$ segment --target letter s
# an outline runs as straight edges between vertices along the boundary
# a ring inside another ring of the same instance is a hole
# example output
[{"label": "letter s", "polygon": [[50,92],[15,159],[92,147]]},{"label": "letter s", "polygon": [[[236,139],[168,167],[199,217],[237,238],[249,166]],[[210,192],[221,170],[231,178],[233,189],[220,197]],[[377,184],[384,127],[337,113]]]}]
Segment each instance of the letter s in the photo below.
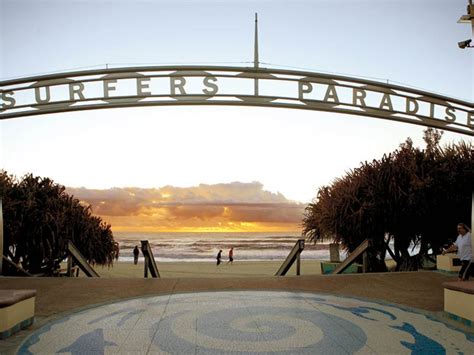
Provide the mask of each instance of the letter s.
[{"label": "letter s", "polygon": [[218,91],[218,87],[216,83],[217,82],[217,78],[213,76],[206,76],[203,81],[203,83],[207,88],[202,90],[204,94],[211,96],[212,96],[216,95]]},{"label": "letter s", "polygon": [[16,102],[15,98],[13,97],[14,93],[13,91],[0,91],[0,96],[3,102],[3,103],[1,106],[2,109],[7,109],[11,108],[15,106]]}]

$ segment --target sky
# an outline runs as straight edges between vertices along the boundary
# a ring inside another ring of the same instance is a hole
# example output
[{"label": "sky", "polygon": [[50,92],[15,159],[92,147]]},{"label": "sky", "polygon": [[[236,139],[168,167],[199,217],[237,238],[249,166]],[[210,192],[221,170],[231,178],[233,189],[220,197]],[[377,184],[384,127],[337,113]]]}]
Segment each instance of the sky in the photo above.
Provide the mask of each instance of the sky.
[{"label": "sky", "polygon": [[[366,160],[371,160],[395,149],[409,136],[422,147],[423,127],[364,117],[299,110],[241,107],[199,107],[177,106],[98,110],[20,118],[0,122],[1,137],[0,156],[2,169],[19,176],[29,173],[49,177],[66,186],[75,196],[93,205],[94,211],[121,230],[227,230],[232,231],[299,229],[303,207],[316,196],[317,190]],[[9,78],[81,68],[97,68],[143,64],[202,64],[248,66],[253,57],[254,12],[259,13],[259,41],[262,66],[311,70],[387,80],[466,100],[473,101],[473,51],[459,49],[456,43],[471,37],[469,26],[455,23],[466,11],[467,0],[235,1],[82,1],[0,0],[0,80]],[[470,137],[445,132],[442,143],[452,143]]]}]

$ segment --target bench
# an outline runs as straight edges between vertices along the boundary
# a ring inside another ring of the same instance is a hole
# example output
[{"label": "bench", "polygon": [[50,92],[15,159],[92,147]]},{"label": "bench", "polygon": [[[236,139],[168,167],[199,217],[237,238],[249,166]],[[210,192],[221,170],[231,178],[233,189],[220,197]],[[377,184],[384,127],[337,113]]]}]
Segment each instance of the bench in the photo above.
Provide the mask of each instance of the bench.
[{"label": "bench", "polygon": [[0,290],[0,339],[4,339],[21,330],[33,324],[34,319],[36,290]]},{"label": "bench", "polygon": [[447,253],[449,254],[441,255],[441,254],[436,256],[436,266],[438,270],[449,273],[457,273],[460,271],[461,267],[461,262],[459,258],[455,253]]},{"label": "bench", "polygon": [[443,284],[444,288],[444,310],[448,315],[451,318],[461,322],[466,325],[470,326],[474,326],[474,281],[457,281],[453,282],[447,282]]},{"label": "bench", "polygon": [[[59,277],[66,277],[73,276],[78,277],[79,275],[79,268],[76,264],[75,266],[73,266],[70,271],[66,268],[67,269],[64,269],[62,268],[56,271],[55,271],[53,275]],[[71,270],[72,274],[73,275],[68,275]]]},{"label": "bench", "polygon": [[[330,274],[342,263],[334,262],[329,262],[323,261],[320,263],[321,269],[321,274]],[[347,273],[362,273],[362,264],[359,264],[355,262],[345,269],[342,273],[346,274]]]}]

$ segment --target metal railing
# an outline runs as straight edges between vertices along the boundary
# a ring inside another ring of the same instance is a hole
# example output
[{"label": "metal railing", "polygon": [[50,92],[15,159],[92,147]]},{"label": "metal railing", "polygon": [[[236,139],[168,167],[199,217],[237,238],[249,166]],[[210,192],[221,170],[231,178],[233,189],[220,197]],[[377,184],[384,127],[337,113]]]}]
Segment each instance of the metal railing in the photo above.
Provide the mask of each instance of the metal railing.
[{"label": "metal railing", "polygon": [[299,239],[296,243],[283,263],[276,273],[275,276],[285,276],[288,271],[294,263],[296,260],[296,275],[300,275],[300,255],[301,253],[304,249],[305,243],[304,239]]},{"label": "metal railing", "polygon": [[142,240],[141,243],[141,249],[144,256],[144,277],[147,278],[148,276],[148,271],[150,271],[151,276],[154,278],[160,278],[160,275],[153,255],[152,250],[148,241],[149,240]]},{"label": "metal railing", "polygon": [[73,262],[83,271],[86,276],[91,277],[100,277],[98,273],[92,268],[85,258],[76,247],[73,242],[69,240],[67,246],[68,259],[67,260],[67,276],[72,277],[73,275]]},{"label": "metal railing", "polygon": [[366,252],[369,247],[370,247],[370,243],[368,239],[366,239],[340,264],[333,270],[332,274],[339,274],[343,272],[350,266],[354,263],[356,259],[362,255],[363,257],[363,272],[367,272],[368,263],[367,260],[367,256]]},{"label": "metal railing", "polygon": [[22,268],[22,267],[11,260],[4,255],[2,255],[0,259],[0,264],[4,259],[7,264],[8,264],[19,271],[26,276],[34,276],[31,274]]}]

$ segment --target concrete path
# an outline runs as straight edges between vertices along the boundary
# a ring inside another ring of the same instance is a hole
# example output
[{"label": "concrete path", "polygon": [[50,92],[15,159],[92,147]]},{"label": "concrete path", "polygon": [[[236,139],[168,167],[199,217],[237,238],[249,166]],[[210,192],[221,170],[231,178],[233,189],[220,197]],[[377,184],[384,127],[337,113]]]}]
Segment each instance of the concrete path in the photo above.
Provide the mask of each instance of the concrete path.
[{"label": "concrete path", "polygon": [[450,276],[437,272],[415,272],[359,274],[325,275],[239,278],[235,277],[213,279],[207,278],[165,278],[161,279],[125,278],[118,279],[104,278],[97,279],[89,278],[0,278],[0,289],[37,289],[36,315],[48,317],[63,312],[94,304],[140,296],[183,292],[225,290],[256,290],[260,289],[283,290],[294,290],[369,298],[405,305],[416,308],[432,311],[443,311],[443,283],[458,279],[454,276]]}]

